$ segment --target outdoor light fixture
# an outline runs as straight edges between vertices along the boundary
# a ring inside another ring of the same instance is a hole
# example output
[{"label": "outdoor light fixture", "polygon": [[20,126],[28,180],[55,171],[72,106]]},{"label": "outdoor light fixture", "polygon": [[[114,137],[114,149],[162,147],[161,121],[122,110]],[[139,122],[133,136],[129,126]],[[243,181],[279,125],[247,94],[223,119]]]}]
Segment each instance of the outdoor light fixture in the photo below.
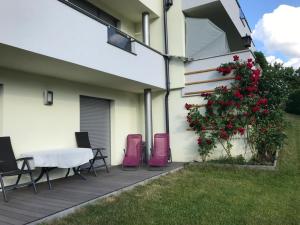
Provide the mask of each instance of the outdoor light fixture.
[{"label": "outdoor light fixture", "polygon": [[44,93],[44,105],[49,105],[47,106],[52,105],[53,105],[53,92],[48,90],[45,90]]},{"label": "outdoor light fixture", "polygon": [[246,36],[242,37],[243,45],[247,48],[251,47],[252,39],[250,35],[246,34]]}]

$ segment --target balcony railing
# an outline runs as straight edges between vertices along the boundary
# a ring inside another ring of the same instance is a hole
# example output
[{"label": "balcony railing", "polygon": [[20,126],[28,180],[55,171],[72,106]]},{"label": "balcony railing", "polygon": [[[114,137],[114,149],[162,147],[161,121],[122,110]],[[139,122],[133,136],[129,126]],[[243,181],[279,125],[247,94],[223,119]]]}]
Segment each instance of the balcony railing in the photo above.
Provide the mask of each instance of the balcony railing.
[{"label": "balcony railing", "polygon": [[124,34],[114,27],[110,26],[108,26],[108,43],[113,45],[128,52],[135,54],[133,51],[132,43],[133,39],[129,36]]}]

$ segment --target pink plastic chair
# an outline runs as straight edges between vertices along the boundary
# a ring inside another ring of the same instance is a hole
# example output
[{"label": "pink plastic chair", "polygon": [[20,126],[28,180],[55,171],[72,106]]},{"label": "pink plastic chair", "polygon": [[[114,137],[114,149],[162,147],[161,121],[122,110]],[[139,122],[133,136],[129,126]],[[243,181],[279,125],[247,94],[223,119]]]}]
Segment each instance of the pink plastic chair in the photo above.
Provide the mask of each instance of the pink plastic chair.
[{"label": "pink plastic chair", "polygon": [[149,167],[164,167],[167,165],[170,155],[169,136],[170,135],[166,133],[162,133],[160,134],[155,134],[154,137],[154,146],[151,153],[151,157],[149,161],[148,162]]},{"label": "pink plastic chair", "polygon": [[124,153],[125,153],[122,165],[123,169],[125,167],[139,167],[141,162],[141,158],[142,142],[142,135],[138,134],[131,134],[127,136],[126,152],[124,148]]}]

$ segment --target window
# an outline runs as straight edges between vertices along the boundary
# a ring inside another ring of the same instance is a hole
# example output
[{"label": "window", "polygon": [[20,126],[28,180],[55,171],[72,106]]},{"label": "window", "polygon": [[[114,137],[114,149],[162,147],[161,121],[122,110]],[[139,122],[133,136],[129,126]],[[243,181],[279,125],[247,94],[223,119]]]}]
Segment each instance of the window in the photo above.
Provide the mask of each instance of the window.
[{"label": "window", "polygon": [[66,0],[79,8],[84,10],[93,16],[115,27],[117,27],[119,23],[119,20],[107,13],[97,7],[89,2],[85,0]]}]

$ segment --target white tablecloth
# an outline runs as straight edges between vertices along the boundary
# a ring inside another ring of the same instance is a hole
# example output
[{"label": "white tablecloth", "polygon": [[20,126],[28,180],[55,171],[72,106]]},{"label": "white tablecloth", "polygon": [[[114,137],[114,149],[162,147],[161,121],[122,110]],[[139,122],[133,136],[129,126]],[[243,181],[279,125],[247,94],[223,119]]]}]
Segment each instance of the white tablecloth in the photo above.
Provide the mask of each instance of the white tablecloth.
[{"label": "white tablecloth", "polygon": [[33,157],[33,160],[30,160],[30,165],[32,169],[36,168],[37,167],[47,167],[70,168],[77,167],[79,166],[89,162],[94,157],[92,149],[86,148],[69,148],[67,149],[59,149],[43,151],[37,151],[24,153],[20,155],[20,158],[27,157]]}]

